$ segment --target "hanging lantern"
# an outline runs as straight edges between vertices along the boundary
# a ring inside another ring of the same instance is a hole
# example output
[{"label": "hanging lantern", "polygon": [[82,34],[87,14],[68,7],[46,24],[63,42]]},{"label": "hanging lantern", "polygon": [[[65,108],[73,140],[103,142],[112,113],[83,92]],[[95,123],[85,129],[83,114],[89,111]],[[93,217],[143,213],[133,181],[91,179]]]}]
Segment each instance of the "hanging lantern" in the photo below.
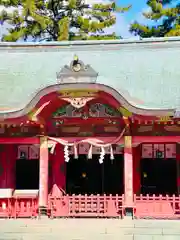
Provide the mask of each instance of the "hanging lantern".
[{"label": "hanging lantern", "polygon": [[111,144],[110,151],[110,160],[114,160],[113,148]]},{"label": "hanging lantern", "polygon": [[74,158],[77,159],[78,159],[78,156],[77,145],[74,145]]},{"label": "hanging lantern", "polygon": [[70,158],[69,157],[69,152],[68,147],[69,146],[65,145],[64,150],[64,154],[65,162],[69,162]]},{"label": "hanging lantern", "polygon": [[104,159],[105,154],[105,150],[104,147],[101,147],[101,151],[99,161],[100,164],[102,164]]},{"label": "hanging lantern", "polygon": [[145,172],[143,172],[143,177],[146,178],[147,178],[147,173]]},{"label": "hanging lantern", "polygon": [[82,178],[86,178],[86,176],[87,176],[85,172],[82,173]]},{"label": "hanging lantern", "polygon": [[92,144],[89,149],[88,155],[88,159],[92,159],[92,147],[93,149]]}]

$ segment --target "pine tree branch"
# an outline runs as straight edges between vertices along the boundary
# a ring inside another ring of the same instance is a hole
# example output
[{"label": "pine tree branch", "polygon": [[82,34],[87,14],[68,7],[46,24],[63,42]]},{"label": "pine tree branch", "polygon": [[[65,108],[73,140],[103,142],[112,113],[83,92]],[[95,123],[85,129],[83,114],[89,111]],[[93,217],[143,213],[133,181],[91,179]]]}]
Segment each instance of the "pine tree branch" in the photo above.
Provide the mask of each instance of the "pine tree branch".
[{"label": "pine tree branch", "polygon": [[[34,41],[39,40],[39,41],[44,40],[52,40],[57,41],[73,39],[76,37],[83,39],[91,39],[91,35],[93,34],[92,38],[100,38],[99,33],[102,34],[105,29],[115,24],[116,20],[114,13],[117,12],[124,12],[129,10],[130,6],[123,8],[121,8],[114,3],[102,4],[96,4],[92,6],[84,3],[83,0],[70,0],[66,1],[66,3],[62,0],[0,0],[0,3],[8,8],[12,6],[16,9],[10,13],[6,11],[0,13],[0,20],[3,25],[5,22],[10,24],[10,29],[8,30],[8,34],[4,36],[2,40],[11,41],[16,41],[23,38],[26,41],[30,36]],[[78,34],[72,32],[71,28],[77,28]],[[109,35],[105,37],[110,37],[115,38],[115,35]],[[19,6],[21,6],[20,12],[19,10]]]},{"label": "pine tree branch", "polygon": [[[144,17],[152,21],[154,26],[145,26],[140,24],[136,22],[132,24],[130,28],[130,32],[131,32],[142,37],[152,37],[175,36],[179,36],[179,27],[178,27],[180,23],[180,3],[175,6],[171,7],[167,4],[174,2],[171,0],[162,0],[161,2],[157,0],[150,0],[146,3],[151,9],[150,11],[143,13]],[[161,22],[162,23],[158,24],[157,20],[160,20]]]}]

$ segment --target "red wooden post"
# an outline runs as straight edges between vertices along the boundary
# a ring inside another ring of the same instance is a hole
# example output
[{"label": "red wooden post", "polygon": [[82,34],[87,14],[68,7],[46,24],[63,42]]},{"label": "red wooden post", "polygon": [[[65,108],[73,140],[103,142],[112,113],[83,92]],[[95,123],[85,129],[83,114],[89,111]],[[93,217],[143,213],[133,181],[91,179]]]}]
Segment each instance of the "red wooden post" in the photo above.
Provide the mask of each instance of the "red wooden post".
[{"label": "red wooden post", "polygon": [[60,144],[57,144],[56,147],[54,156],[52,164],[53,180],[53,186],[55,186],[56,185],[62,194],[62,191],[65,191],[66,187],[66,179],[65,168],[64,151],[64,146]]},{"label": "red wooden post", "polygon": [[15,176],[15,168],[17,156],[17,149],[18,149],[16,144],[7,144],[5,145],[6,147],[6,155],[7,153],[6,160],[7,160],[6,163],[7,164],[6,169],[7,169],[6,172],[6,188],[16,189],[15,188],[16,183]]},{"label": "red wooden post", "polygon": [[48,203],[48,154],[49,156],[48,149],[48,144],[47,137],[41,137],[40,140],[40,168],[39,185],[39,206],[40,212],[44,213],[44,209],[46,211]]},{"label": "red wooden post", "polygon": [[137,145],[139,146],[133,147],[133,186],[134,194],[139,195],[141,190],[141,179],[140,168],[141,152],[141,145]]},{"label": "red wooden post", "polygon": [[124,188],[125,186],[124,193],[125,201],[124,205],[125,209],[132,211],[133,205],[133,162],[132,145],[132,137],[130,136],[125,136],[124,139],[125,143],[124,144]]},{"label": "red wooden post", "polygon": [[179,196],[180,194],[180,144],[177,143],[176,146],[176,154],[177,168],[177,192]]},{"label": "red wooden post", "polygon": [[5,144],[1,144],[0,147],[0,188],[6,188],[6,184],[7,166],[6,159],[7,157],[6,146]]}]

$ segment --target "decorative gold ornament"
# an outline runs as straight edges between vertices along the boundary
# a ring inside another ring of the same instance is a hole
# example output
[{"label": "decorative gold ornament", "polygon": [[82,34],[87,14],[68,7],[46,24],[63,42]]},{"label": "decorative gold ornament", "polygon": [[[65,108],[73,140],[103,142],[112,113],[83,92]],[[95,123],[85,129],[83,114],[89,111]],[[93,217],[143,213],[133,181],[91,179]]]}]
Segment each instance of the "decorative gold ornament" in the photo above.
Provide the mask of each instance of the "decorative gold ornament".
[{"label": "decorative gold ornament", "polygon": [[94,89],[78,89],[74,90],[66,89],[67,90],[62,90],[58,92],[61,96],[59,97],[63,98],[66,97],[75,98],[80,97],[78,98],[87,97],[93,97],[97,96],[98,90]]},{"label": "decorative gold ornament", "polygon": [[73,71],[75,72],[79,72],[81,69],[82,68],[81,63],[80,63],[77,55],[75,55],[72,63],[72,67],[71,65]]},{"label": "decorative gold ornament", "polygon": [[83,97],[81,98],[61,98],[66,101],[67,101],[74,107],[78,109],[84,107],[88,101],[92,100],[94,98],[90,98],[86,97],[88,98]]},{"label": "decorative gold ornament", "polygon": [[171,117],[169,116],[160,116],[162,117],[158,117],[160,122],[164,122],[171,121]]},{"label": "decorative gold ornament", "polygon": [[132,115],[132,113],[128,110],[125,108],[121,106],[118,110],[120,113],[121,111],[121,114],[125,117],[131,117]]}]

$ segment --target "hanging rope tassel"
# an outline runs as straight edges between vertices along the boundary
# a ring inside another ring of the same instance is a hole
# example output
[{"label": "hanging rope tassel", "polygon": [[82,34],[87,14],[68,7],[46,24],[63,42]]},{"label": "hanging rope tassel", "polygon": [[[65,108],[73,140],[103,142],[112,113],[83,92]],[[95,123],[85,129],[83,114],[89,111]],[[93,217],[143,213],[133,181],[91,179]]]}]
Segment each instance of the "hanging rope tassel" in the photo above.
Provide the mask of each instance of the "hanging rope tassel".
[{"label": "hanging rope tassel", "polygon": [[91,145],[89,149],[88,155],[88,159],[92,159],[92,150],[93,146]]},{"label": "hanging rope tassel", "polygon": [[110,160],[114,160],[114,157],[112,145],[111,144],[110,151]]},{"label": "hanging rope tassel", "polygon": [[77,159],[78,159],[78,154],[77,145],[74,145],[74,158]]},{"label": "hanging rope tassel", "polygon": [[105,150],[104,147],[101,147],[101,151],[99,161],[100,164],[102,164],[104,159],[105,154]]},{"label": "hanging rope tassel", "polygon": [[51,154],[54,154],[55,149],[56,145],[56,143],[53,143],[52,147],[50,151]]},{"label": "hanging rope tassel", "polygon": [[69,162],[70,158],[69,157],[69,150],[67,145],[65,145],[64,150],[64,154],[65,162]]}]

